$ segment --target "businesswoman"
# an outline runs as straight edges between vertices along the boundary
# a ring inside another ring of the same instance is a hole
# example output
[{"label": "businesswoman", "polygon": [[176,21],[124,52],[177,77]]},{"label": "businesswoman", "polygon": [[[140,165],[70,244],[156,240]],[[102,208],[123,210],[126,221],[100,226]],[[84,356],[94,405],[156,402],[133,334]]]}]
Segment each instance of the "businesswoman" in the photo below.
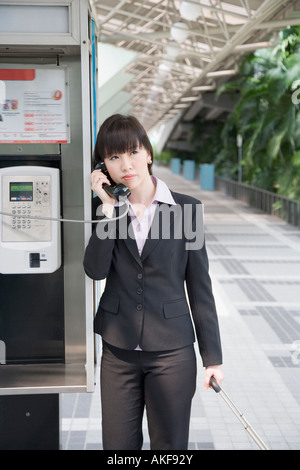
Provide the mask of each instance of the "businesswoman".
[{"label": "businesswoman", "polygon": [[[114,182],[128,187],[131,193],[126,204],[111,197],[104,188],[112,184],[102,170],[95,170],[91,175],[91,186],[98,196],[93,199],[94,209],[101,221],[93,232],[85,252],[84,265],[86,275],[95,280],[106,279],[105,289],[101,297],[94,324],[95,332],[102,336],[103,350],[101,365],[101,389],[103,444],[104,450],[140,450],[143,442],[142,427],[143,412],[146,408],[151,450],[187,450],[191,406],[196,384],[196,364],[194,348],[195,330],[203,363],[206,370],[204,387],[209,388],[209,379],[213,375],[220,384],[223,377],[221,367],[222,357],[218,322],[208,269],[208,263],[204,240],[200,201],[188,196],[170,191],[165,183],[152,175],[152,148],[144,128],[134,116],[113,115],[102,124],[98,134],[94,156],[96,162],[104,161],[110,176]],[[186,297],[185,284],[187,288],[189,304]]]}]

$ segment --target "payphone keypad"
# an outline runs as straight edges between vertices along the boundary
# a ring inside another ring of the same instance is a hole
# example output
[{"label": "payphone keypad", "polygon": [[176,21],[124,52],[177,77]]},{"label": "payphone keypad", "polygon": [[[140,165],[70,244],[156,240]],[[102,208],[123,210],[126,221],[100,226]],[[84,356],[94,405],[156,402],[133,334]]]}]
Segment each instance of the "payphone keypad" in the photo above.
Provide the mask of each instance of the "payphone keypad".
[{"label": "payphone keypad", "polygon": [[2,239],[4,242],[15,241],[51,241],[51,223],[46,219],[51,217],[50,196],[50,176],[12,177],[8,177],[4,176],[3,187],[3,211],[13,215],[10,217],[4,217],[2,229]]},{"label": "payphone keypad", "polygon": [[31,210],[32,207],[31,204],[25,204],[15,204],[11,206],[12,208],[12,213],[13,215],[11,223],[12,229],[20,230],[21,229],[27,230],[32,228],[31,222],[31,218],[26,218],[26,216],[31,216],[32,211]]}]

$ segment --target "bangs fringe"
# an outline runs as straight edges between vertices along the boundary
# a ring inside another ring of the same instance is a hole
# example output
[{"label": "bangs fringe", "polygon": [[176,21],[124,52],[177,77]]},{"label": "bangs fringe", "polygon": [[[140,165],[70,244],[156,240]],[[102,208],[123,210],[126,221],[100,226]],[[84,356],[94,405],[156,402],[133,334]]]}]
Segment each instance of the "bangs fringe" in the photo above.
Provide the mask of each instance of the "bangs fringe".
[{"label": "bangs fringe", "polygon": [[114,154],[120,154],[125,153],[143,145],[142,141],[136,131],[129,126],[125,126],[128,128],[119,129],[106,134],[103,138],[100,144],[100,152],[103,159],[110,156]]}]

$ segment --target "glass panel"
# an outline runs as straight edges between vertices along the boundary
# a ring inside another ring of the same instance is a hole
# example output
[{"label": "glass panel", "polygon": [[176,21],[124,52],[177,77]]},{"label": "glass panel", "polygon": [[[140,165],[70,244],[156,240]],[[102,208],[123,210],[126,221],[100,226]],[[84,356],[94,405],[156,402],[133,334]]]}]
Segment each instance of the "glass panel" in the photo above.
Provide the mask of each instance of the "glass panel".
[{"label": "glass panel", "polygon": [[44,6],[40,5],[36,6],[8,5],[0,5],[0,29],[1,33],[56,33],[69,33],[69,10],[68,6]]}]

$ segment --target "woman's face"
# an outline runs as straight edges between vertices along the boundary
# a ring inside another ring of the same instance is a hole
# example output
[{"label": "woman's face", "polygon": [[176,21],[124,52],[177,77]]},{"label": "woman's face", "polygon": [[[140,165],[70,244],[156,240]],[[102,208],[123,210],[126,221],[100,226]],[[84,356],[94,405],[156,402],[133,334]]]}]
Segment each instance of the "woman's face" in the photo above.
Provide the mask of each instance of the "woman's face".
[{"label": "woman's face", "polygon": [[105,158],[104,161],[107,169],[114,182],[118,184],[121,183],[128,187],[131,191],[132,190],[140,186],[150,178],[148,167],[151,157],[144,147],[137,147],[124,153],[120,154],[114,154]]}]

